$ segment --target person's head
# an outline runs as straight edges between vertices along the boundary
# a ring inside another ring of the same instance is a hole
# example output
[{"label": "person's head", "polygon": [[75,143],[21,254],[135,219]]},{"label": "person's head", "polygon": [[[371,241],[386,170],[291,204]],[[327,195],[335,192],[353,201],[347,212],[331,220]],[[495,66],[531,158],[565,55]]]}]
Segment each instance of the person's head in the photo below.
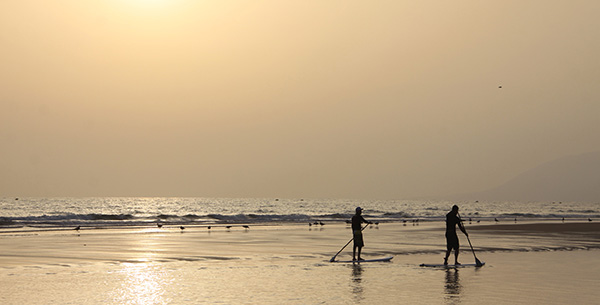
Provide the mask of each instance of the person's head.
[{"label": "person's head", "polygon": [[363,209],[361,207],[357,207],[355,211],[356,211],[356,215],[360,215],[361,214]]},{"label": "person's head", "polygon": [[459,210],[459,207],[456,205],[455,204],[452,208],[452,213],[457,214]]}]

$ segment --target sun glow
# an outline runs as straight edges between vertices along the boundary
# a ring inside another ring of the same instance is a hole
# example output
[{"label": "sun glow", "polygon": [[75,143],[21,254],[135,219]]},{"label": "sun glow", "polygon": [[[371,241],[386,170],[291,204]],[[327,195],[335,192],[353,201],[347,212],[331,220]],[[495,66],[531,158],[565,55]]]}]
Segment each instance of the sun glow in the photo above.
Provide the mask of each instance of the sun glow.
[{"label": "sun glow", "polygon": [[178,0],[125,0],[125,2],[131,6],[136,7],[140,9],[159,9],[167,7],[177,3],[177,2],[181,2]]}]

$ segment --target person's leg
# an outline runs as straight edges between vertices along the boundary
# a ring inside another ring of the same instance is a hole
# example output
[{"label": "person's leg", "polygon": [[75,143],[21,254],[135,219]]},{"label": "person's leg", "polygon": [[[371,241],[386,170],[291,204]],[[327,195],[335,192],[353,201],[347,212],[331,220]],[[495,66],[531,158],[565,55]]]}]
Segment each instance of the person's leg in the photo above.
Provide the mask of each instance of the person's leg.
[{"label": "person's leg", "polygon": [[[355,244],[353,247],[353,260],[356,260],[356,253],[357,247]],[[359,258],[360,256],[360,251],[359,253]]]},{"label": "person's leg", "polygon": [[458,263],[459,252],[459,248],[458,245],[455,249],[455,265],[460,265],[459,261]]},{"label": "person's leg", "polygon": [[448,259],[450,255],[452,248],[448,247],[446,253],[445,257],[444,258],[444,265],[447,265],[448,263]]},{"label": "person's leg", "polygon": [[361,253],[362,247],[358,247],[358,260],[362,260]]}]

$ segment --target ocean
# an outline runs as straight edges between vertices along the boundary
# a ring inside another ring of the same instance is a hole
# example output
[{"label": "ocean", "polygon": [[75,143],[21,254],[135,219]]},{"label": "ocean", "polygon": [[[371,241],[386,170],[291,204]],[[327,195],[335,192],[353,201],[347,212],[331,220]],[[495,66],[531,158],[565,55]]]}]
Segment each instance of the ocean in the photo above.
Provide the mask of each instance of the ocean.
[{"label": "ocean", "polygon": [[246,198],[198,198],[130,197],[62,198],[8,198],[0,198],[0,228],[24,228],[85,226],[90,227],[147,226],[158,223],[176,225],[260,224],[332,222],[344,222],[352,216],[357,205],[364,208],[363,216],[374,222],[422,222],[443,220],[452,205],[456,204],[461,208],[460,213],[463,218],[475,221],[484,221],[508,219],[530,220],[577,219],[600,218],[600,204],[596,202],[516,202],[389,200],[310,199]]}]

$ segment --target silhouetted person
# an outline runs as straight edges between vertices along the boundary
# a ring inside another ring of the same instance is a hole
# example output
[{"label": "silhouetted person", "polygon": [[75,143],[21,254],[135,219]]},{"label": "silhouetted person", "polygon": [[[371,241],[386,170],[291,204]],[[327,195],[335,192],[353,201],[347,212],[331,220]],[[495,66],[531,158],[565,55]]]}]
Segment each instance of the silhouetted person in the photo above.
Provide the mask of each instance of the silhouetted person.
[{"label": "silhouetted person", "polygon": [[362,231],[362,223],[366,223],[370,224],[373,223],[364,219],[361,214],[363,209],[357,206],[355,214],[352,218],[352,226],[354,246],[353,249],[353,260],[356,260],[356,254],[358,251],[358,260],[362,260],[361,255],[361,251],[364,246]]},{"label": "silhouetted person", "polygon": [[461,231],[467,236],[469,235],[464,228],[461,221],[462,221],[458,216],[458,212],[459,208],[457,205],[453,205],[452,209],[446,216],[446,231],[445,235],[447,243],[447,249],[446,254],[444,260],[444,264],[447,265],[448,263],[448,258],[453,248],[455,251],[455,265],[461,265],[458,261],[459,251],[459,240],[456,231],[456,225],[458,225]]}]

